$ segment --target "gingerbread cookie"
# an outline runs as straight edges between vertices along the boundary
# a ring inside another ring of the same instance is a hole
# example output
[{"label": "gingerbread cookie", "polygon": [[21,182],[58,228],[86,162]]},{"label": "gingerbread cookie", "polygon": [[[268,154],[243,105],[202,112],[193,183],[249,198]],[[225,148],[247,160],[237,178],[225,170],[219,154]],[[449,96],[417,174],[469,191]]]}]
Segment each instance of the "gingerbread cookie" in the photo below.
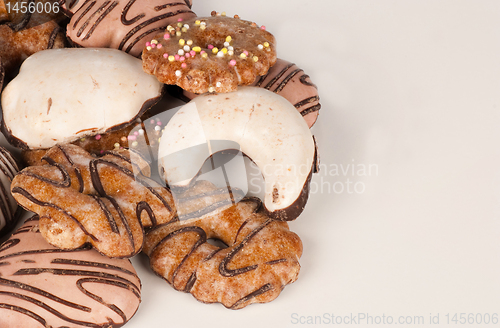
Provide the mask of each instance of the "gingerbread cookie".
[{"label": "gingerbread cookie", "polygon": [[[160,225],[147,234],[144,252],[149,256],[152,269],[169,283],[177,290],[189,292],[200,301],[207,303],[219,302],[230,309],[240,309],[250,304],[269,302],[276,298],[284,287],[297,279],[300,268],[298,261],[302,253],[302,244],[298,236],[289,230],[287,223],[270,219],[262,209],[261,203],[257,198],[245,199],[234,204],[234,195],[225,193],[222,198],[219,189],[207,182],[200,182],[184,194],[177,203],[181,221]],[[210,239],[217,239],[228,247],[219,247],[209,243]]]},{"label": "gingerbread cookie", "polygon": [[255,23],[243,20],[238,17],[233,18],[224,16],[213,12],[211,17],[198,17],[167,27],[166,31],[158,34],[148,42],[142,56],[144,69],[147,73],[155,75],[159,81],[166,84],[177,85],[187,91],[196,93],[215,92],[226,92],[235,91],[238,85],[251,85],[258,76],[266,74],[268,70],[276,61],[275,39],[273,35],[265,30],[264,26],[258,27]]},{"label": "gingerbread cookie", "polygon": [[115,48],[126,52],[134,56],[139,56],[148,40],[157,32],[163,30],[170,24],[174,24],[181,20],[186,20],[196,16],[191,10],[192,4],[190,0],[155,0],[151,1],[131,0],[116,0],[112,1],[102,0],[81,0],[77,1],[69,0],[61,0],[62,7],[72,17],[67,29],[67,35],[72,42],[83,47]]},{"label": "gingerbread cookie", "polygon": [[130,257],[138,253],[142,248],[144,236],[144,229],[173,220],[175,216],[175,209],[170,192],[145,176],[149,174],[149,166],[131,151],[109,152],[97,159],[75,145],[54,146],[43,158],[45,165],[27,167],[16,176],[12,183],[12,192],[14,197],[21,206],[40,215],[40,229],[45,239],[53,245],[62,249],[74,249],[90,242],[98,251],[110,257]]},{"label": "gingerbread cookie", "polygon": [[[43,6],[43,10],[36,11],[35,0],[31,0],[26,3],[28,7],[32,2],[35,9],[33,14],[28,11],[22,15],[20,10],[15,11],[12,9],[15,4],[19,5],[19,1],[6,1],[11,9],[9,13],[6,9],[4,1],[2,0],[0,7],[0,19],[4,21],[0,23],[0,54],[1,64],[7,77],[11,78],[25,59],[35,53],[42,50],[51,49],[63,48],[65,44],[64,30],[60,27],[58,23],[61,19],[62,14],[51,12],[45,12],[45,8],[58,8],[57,1],[51,0],[38,0],[36,3]],[[5,11],[2,15],[2,7]]]},{"label": "gingerbread cookie", "polygon": [[91,327],[98,328],[121,327],[135,314],[141,301],[141,282],[129,260],[123,259],[111,259],[101,255],[90,247],[85,247],[70,251],[60,250],[48,244],[40,234],[38,216],[33,216],[4,243],[0,247],[0,327],[18,328],[37,327]]}]

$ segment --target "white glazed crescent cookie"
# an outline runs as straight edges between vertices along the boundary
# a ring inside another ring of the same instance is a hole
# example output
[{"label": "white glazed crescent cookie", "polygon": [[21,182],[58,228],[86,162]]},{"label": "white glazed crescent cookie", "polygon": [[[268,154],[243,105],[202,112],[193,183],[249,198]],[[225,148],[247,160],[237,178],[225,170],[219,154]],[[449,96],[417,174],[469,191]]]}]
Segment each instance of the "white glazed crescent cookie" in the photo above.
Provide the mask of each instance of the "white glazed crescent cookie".
[{"label": "white glazed crescent cookie", "polygon": [[[272,217],[282,220],[293,220],[301,213],[307,201],[309,182],[315,167],[316,152],[314,139],[305,121],[293,105],[284,98],[268,90],[254,87],[241,87],[236,92],[221,94],[203,94],[185,105],[175,114],[167,125],[161,138],[158,157],[164,170],[167,183],[173,187],[185,187],[191,183],[208,157],[215,153],[226,149],[216,149],[211,141],[220,140],[232,141],[239,144],[241,151],[254,161],[261,171],[265,181],[265,194],[264,205]],[[193,151],[196,146],[208,143],[211,145],[208,152]]]},{"label": "white glazed crescent cookie", "polygon": [[99,328],[120,327],[134,315],[141,301],[141,282],[129,260],[122,259],[110,259],[87,247],[69,251],[60,250],[48,244],[40,235],[38,216],[33,216],[4,243],[0,246],[0,327],[4,328],[89,327]]},{"label": "white glazed crescent cookie", "polygon": [[21,67],[19,75],[6,86],[2,94],[1,102],[3,111],[2,129],[8,140],[15,145],[24,149],[49,148],[59,143],[68,143],[88,135],[93,135],[117,130],[131,123],[155,103],[161,95],[162,85],[153,77],[143,72],[141,61],[121,51],[112,49],[58,49],[41,51],[28,58]]}]

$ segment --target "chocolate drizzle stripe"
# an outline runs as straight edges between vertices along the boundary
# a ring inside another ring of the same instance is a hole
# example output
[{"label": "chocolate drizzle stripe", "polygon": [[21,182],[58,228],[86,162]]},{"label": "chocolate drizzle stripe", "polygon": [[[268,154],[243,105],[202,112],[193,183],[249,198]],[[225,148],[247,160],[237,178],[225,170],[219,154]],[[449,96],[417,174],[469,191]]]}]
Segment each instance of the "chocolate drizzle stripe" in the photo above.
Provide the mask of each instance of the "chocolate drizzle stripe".
[{"label": "chocolate drizzle stripe", "polygon": [[151,33],[159,31],[162,31],[166,28],[163,26],[155,28],[154,28],[147,31],[143,33],[138,36],[131,42],[130,43],[125,50],[127,53],[131,51],[131,50],[142,38]]},{"label": "chocolate drizzle stripe", "polygon": [[223,248],[219,248],[215,250],[207,256],[207,257],[203,259],[203,262],[209,261],[211,259],[219,252],[222,250],[223,250]]},{"label": "chocolate drizzle stripe", "polygon": [[[2,294],[6,294],[9,296],[21,299],[39,307],[56,316],[63,320],[71,323],[76,324],[82,325],[86,327],[98,328],[102,328],[102,325],[97,324],[89,322],[84,322],[72,319],[64,315],[58,311],[44,303],[36,299],[29,296],[20,294],[0,291],[0,295]],[[48,327],[45,323],[44,327]],[[42,317],[36,315],[41,319]],[[46,322],[43,318],[42,321]],[[26,313],[20,312],[24,314]]]},{"label": "chocolate drizzle stripe", "polygon": [[111,270],[118,271],[132,276],[136,278],[140,278],[136,274],[124,268],[117,266],[100,262],[87,261],[70,259],[64,259],[59,258],[52,260],[51,263],[56,264],[70,265],[81,266],[86,266],[96,268]]},{"label": "chocolate drizzle stripe", "polygon": [[317,104],[317,105],[312,106],[308,108],[307,108],[300,112],[302,116],[306,116],[306,115],[311,113],[314,112],[319,111],[321,108],[321,104]]},{"label": "chocolate drizzle stripe", "polygon": [[[123,283],[111,280],[104,279],[88,278],[84,278],[77,281],[77,286],[82,293],[109,308],[116,313],[122,318],[122,324],[126,324],[127,318],[123,311],[116,306],[117,305],[107,303],[100,297],[84,288],[83,284],[88,282],[93,283],[97,283],[111,285],[121,288],[126,289],[130,289],[128,284]],[[140,295],[136,294],[134,290],[132,290],[136,296],[140,299]]]},{"label": "chocolate drizzle stripe", "polygon": [[[177,3],[172,3],[164,4],[159,6],[155,6],[154,9],[156,11],[160,11],[164,9],[170,8],[175,6],[184,5],[184,3],[180,2],[175,2]],[[189,5],[188,6],[189,8]]]},{"label": "chocolate drizzle stripe", "polygon": [[97,19],[86,35],[82,40],[83,41],[88,40],[92,35],[94,31],[98,26],[103,19],[118,5],[118,1],[114,1]]},{"label": "chocolate drizzle stripe", "polygon": [[68,269],[50,268],[26,268],[24,269],[20,269],[13,274],[14,276],[31,275],[36,275],[44,273],[50,273],[55,275],[68,276],[96,277],[105,279],[112,280],[120,281],[133,286],[137,293],[141,289],[129,280],[118,275],[102,272],[83,270]]},{"label": "chocolate drizzle stripe", "polygon": [[0,262],[0,266],[5,266],[10,265],[10,262]]},{"label": "chocolate drizzle stripe", "polygon": [[138,203],[136,209],[136,213],[137,219],[141,222],[142,222],[141,217],[142,211],[146,211],[146,212],[150,219],[152,224],[150,225],[155,226],[158,224],[157,221],[156,217],[150,206],[147,202],[143,201],[142,201]]},{"label": "chocolate drizzle stripe", "polygon": [[85,234],[95,241],[99,241],[98,240],[93,234],[89,233],[81,223],[72,215],[63,209],[56,205],[51,203],[45,202],[40,201],[34,197],[25,190],[23,188],[17,187],[12,188],[12,193],[18,193],[37,205],[46,207],[50,207],[55,209],[59,211],[73,220]]},{"label": "chocolate drizzle stripe", "polygon": [[295,66],[295,64],[294,63],[290,63],[277,74],[272,80],[268,82],[264,88],[268,90],[271,88],[273,84],[277,81],[293,66]]},{"label": "chocolate drizzle stripe", "polygon": [[[80,193],[83,192],[84,188],[84,184],[82,175],[80,169],[76,166],[74,162],[71,158],[70,156],[62,146],[58,145],[57,144],[57,148],[61,151],[63,155],[73,168],[78,180],[79,184],[79,191]],[[43,159],[47,160],[45,155],[42,159]]]},{"label": "chocolate drizzle stripe", "polygon": [[56,39],[58,35],[62,30],[63,29],[59,26],[58,26],[54,28],[50,35],[47,47],[47,49],[51,49],[54,47]]},{"label": "chocolate drizzle stripe", "polygon": [[[20,243],[20,239],[10,239],[4,242],[4,243],[0,245],[0,252],[2,252],[10,248],[15,246]],[[5,258],[5,256],[1,256],[3,257],[0,257],[0,260]]]},{"label": "chocolate drizzle stripe", "polygon": [[[17,172],[17,165],[11,155],[6,150],[1,147],[0,148],[0,152],[3,158],[2,163],[6,165],[5,166],[1,166],[3,172],[12,179]],[[1,60],[0,63],[1,65]]]},{"label": "chocolate drizzle stripe", "polygon": [[184,0],[187,6],[191,9],[192,7],[192,5],[191,1],[187,0]]},{"label": "chocolate drizzle stripe", "polygon": [[145,15],[146,14],[142,13],[129,20],[126,17],[127,14],[130,7],[134,4],[136,0],[130,0],[126,5],[122,11],[121,16],[121,21],[123,25],[130,25],[145,17]]},{"label": "chocolate drizzle stripe", "polygon": [[273,286],[269,283],[267,283],[255,291],[247,295],[239,300],[231,306],[232,309],[240,307],[239,306],[239,305],[248,301],[251,299],[263,294],[273,289]]},{"label": "chocolate drizzle stripe", "polygon": [[[96,1],[92,1],[87,8],[84,9],[84,10],[78,18],[76,19],[74,24],[73,25],[73,29],[75,29],[78,24],[83,17],[89,12],[96,3]],[[91,1],[92,0],[86,0],[79,10],[83,9],[87,3]]]},{"label": "chocolate drizzle stripe", "polygon": [[18,312],[31,318],[41,323],[43,327],[47,327],[45,319],[33,312],[24,308],[14,305],[4,303],[0,303],[0,308],[2,308],[13,311]]},{"label": "chocolate drizzle stripe", "polygon": [[38,288],[21,282],[0,278],[0,285],[22,290],[27,291],[31,293],[36,294],[69,307],[82,311],[87,312],[91,312],[91,308],[71,302],[70,302],[44,290]]},{"label": "chocolate drizzle stripe", "polygon": [[310,86],[311,86],[317,89],[317,86],[313,83],[305,80],[308,78],[310,78],[308,77],[310,76],[305,74],[300,77],[300,82],[305,85]]},{"label": "chocolate drizzle stripe", "polygon": [[284,258],[280,259],[279,259],[266,262],[265,264],[269,265],[273,265],[285,262],[289,261],[288,260]]},{"label": "chocolate drizzle stripe", "polygon": [[303,106],[314,102],[317,101],[319,101],[319,96],[314,96],[305,99],[295,104],[294,107],[298,109]]},{"label": "chocolate drizzle stripe", "polygon": [[[130,243],[131,249],[131,254],[135,255],[135,243],[133,234],[128,221],[123,212],[121,208],[118,204],[116,200],[110,196],[106,196],[106,199],[108,199],[117,212],[122,223],[124,227]],[[141,224],[140,219],[137,223]],[[142,227],[141,225],[141,230],[143,231]]]},{"label": "chocolate drizzle stripe", "polygon": [[184,293],[185,292],[189,293],[193,287],[197,279],[196,272],[193,272],[189,278],[184,289]]},{"label": "chocolate drizzle stripe", "polygon": [[255,270],[259,265],[253,265],[242,268],[234,269],[232,270],[227,268],[228,263],[231,261],[234,256],[244,248],[249,241],[263,229],[273,221],[273,219],[268,219],[262,224],[245,237],[242,241],[231,250],[221,262],[219,266],[219,271],[222,276],[227,277],[233,277],[237,275],[245,273],[249,271]]},{"label": "chocolate drizzle stripe", "polygon": [[190,10],[179,10],[175,12],[170,12],[165,14],[154,17],[138,25],[131,30],[125,35],[120,44],[118,48],[120,50],[122,50],[125,45],[132,36],[140,30],[145,27],[160,20],[178,15],[184,13],[191,13],[195,14]]},{"label": "chocolate drizzle stripe", "polygon": [[49,162],[49,164],[58,168],[61,173],[63,177],[63,181],[58,181],[52,180],[42,176],[26,171],[21,171],[17,174],[28,176],[58,187],[61,187],[66,188],[71,186],[71,179],[68,173],[63,166],[57,163],[56,163],[51,159],[47,161]]},{"label": "chocolate drizzle stripe", "polygon": [[278,93],[282,91],[282,90],[294,76],[303,71],[302,69],[296,69],[287,76],[276,88],[273,92]]},{"label": "chocolate drizzle stripe", "polygon": [[[76,252],[83,251],[87,251],[91,249],[91,247],[85,247],[79,248],[75,250],[71,250],[53,249],[49,249],[35,250],[19,252],[8,254],[0,257],[0,260],[4,260],[4,259],[17,257],[27,255],[36,254],[42,254],[61,253]],[[2,252],[8,248],[0,250],[0,252]],[[8,246],[10,247],[14,246],[13,244],[12,246]]]},{"label": "chocolate drizzle stripe", "polygon": [[88,18],[82,25],[78,31],[76,35],[78,37],[82,36],[81,35],[95,15],[99,14],[104,8],[108,6],[108,4],[112,1],[106,1],[104,4],[99,7],[96,11],[91,14]]},{"label": "chocolate drizzle stripe", "polygon": [[98,203],[106,218],[109,224],[110,228],[113,233],[115,233],[119,234],[119,230],[116,222],[113,216],[110,211],[104,203],[99,197],[94,195],[89,195]]},{"label": "chocolate drizzle stripe", "polygon": [[205,232],[202,228],[195,226],[190,226],[186,227],[183,227],[168,234],[156,244],[152,250],[150,258],[154,257],[154,254],[164,243],[178,235],[185,233],[193,232],[198,234],[199,238],[193,246],[189,252],[182,260],[178,266],[174,271],[171,284],[175,287],[175,279],[181,267],[193,253],[197,248],[207,241],[207,236]]}]

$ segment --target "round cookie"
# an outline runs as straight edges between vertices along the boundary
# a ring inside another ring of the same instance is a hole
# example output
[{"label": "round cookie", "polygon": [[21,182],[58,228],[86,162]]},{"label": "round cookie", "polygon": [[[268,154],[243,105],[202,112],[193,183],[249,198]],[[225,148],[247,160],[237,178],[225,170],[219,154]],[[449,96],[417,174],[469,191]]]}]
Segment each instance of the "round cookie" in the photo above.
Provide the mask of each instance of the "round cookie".
[{"label": "round cookie", "polygon": [[[282,59],[278,58],[276,64],[270,68],[266,74],[257,78],[252,85],[272,91],[284,97],[294,105],[304,118],[311,129],[317,119],[321,105],[317,87],[310,79],[309,75],[305,74],[303,70],[296,65]],[[169,89],[174,96],[178,97],[187,102],[199,95],[190,92],[169,87]]]},{"label": "round cookie", "polygon": [[18,204],[10,192],[12,179],[19,170],[18,166],[11,154],[4,148],[0,146],[0,237],[4,235],[8,231],[17,223],[17,219],[19,215],[18,210]]},{"label": "round cookie", "polygon": [[81,138],[119,130],[131,124],[160,99],[164,87],[155,78],[143,72],[140,60],[121,51],[113,49],[73,49],[44,50],[33,55],[23,63],[19,75],[6,86],[1,97],[3,112],[2,130],[10,143],[22,149],[46,149],[58,144],[73,142]]},{"label": "round cookie", "polygon": [[171,221],[175,216],[175,209],[172,196],[168,189],[162,187],[147,177],[150,173],[149,165],[135,153],[127,150],[105,153],[103,157],[96,158],[75,145],[68,144],[56,146],[49,150],[43,159],[43,165],[27,167],[18,173],[12,182],[11,189],[14,197],[21,206],[40,215],[40,229],[44,237],[49,243],[62,249],[75,249],[87,243],[91,244],[101,253],[109,257],[130,257],[136,255],[142,248],[144,237],[144,230],[156,225]]},{"label": "round cookie", "polygon": [[123,259],[111,259],[101,255],[90,247],[85,247],[70,251],[60,250],[48,244],[40,234],[38,216],[33,216],[4,243],[0,247],[0,327],[20,328],[31,327],[43,328],[48,327],[91,327],[98,328],[121,327],[135,314],[141,301],[141,283],[137,274],[129,260]]},{"label": "round cookie", "polygon": [[180,20],[186,20],[196,16],[191,10],[191,0],[116,0],[112,1],[104,0],[62,0],[62,7],[71,18],[70,22],[67,27],[67,37],[75,44],[84,47],[112,48],[122,50],[134,56],[140,56],[146,42],[157,32],[165,29],[169,24],[173,24]]},{"label": "round cookie", "polygon": [[[235,203],[236,194],[228,193],[227,189],[218,189],[209,182],[199,181],[196,185],[181,196],[177,203],[180,221],[170,223],[158,226],[147,234],[144,252],[149,256],[151,268],[177,290],[188,292],[201,302],[210,303],[218,302],[231,309],[240,309],[253,303],[264,303],[274,300],[286,285],[296,281],[300,270],[299,259],[302,253],[302,244],[300,238],[289,230],[286,222],[273,220],[266,215],[258,199],[247,198]],[[220,247],[209,243],[209,239],[215,239],[226,245]]]},{"label": "round cookie", "polygon": [[159,81],[166,84],[177,85],[183,89],[195,93],[235,91],[239,85],[251,85],[259,75],[264,75],[276,61],[275,39],[273,35],[265,30],[264,26],[259,27],[254,23],[242,20],[237,16],[233,18],[224,16],[213,12],[211,17],[200,17],[181,22],[173,26],[168,26],[166,31],[158,34],[146,44],[142,57],[145,72],[155,75]]}]

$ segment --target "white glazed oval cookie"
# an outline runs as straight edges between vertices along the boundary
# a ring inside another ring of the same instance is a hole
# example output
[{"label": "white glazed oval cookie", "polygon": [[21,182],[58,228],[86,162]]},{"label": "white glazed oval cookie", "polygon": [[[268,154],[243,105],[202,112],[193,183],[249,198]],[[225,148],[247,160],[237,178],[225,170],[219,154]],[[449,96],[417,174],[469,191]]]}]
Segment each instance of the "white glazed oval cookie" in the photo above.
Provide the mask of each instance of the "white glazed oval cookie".
[{"label": "white glazed oval cookie", "polygon": [[11,143],[23,149],[35,149],[48,148],[60,143],[68,143],[85,136],[117,130],[131,123],[160,99],[163,86],[154,77],[142,72],[142,61],[119,50],[109,49],[57,49],[39,52],[30,57],[23,63],[19,75],[4,88],[1,100],[3,111],[3,131]]},{"label": "white glazed oval cookie", "polygon": [[140,303],[141,283],[130,261],[126,259],[110,259],[87,247],[71,251],[60,250],[48,244],[42,237],[38,228],[38,216],[33,216],[0,247],[0,327],[20,328],[29,327],[103,327],[122,327],[136,312]]},{"label": "white glazed oval cookie", "polygon": [[[308,198],[308,190],[311,174],[315,171],[316,149],[314,139],[305,121],[293,105],[284,98],[268,90],[255,87],[240,87],[237,92],[214,94],[204,94],[194,99],[179,110],[168,123],[161,138],[158,157],[163,169],[168,184],[173,187],[185,187],[191,184],[207,157],[225,149],[214,149],[215,140],[233,141],[239,144],[241,152],[253,160],[262,172],[265,183],[265,195],[264,204],[271,217],[282,220],[294,220],[302,211]],[[210,143],[208,152],[193,151],[196,146]]]}]

